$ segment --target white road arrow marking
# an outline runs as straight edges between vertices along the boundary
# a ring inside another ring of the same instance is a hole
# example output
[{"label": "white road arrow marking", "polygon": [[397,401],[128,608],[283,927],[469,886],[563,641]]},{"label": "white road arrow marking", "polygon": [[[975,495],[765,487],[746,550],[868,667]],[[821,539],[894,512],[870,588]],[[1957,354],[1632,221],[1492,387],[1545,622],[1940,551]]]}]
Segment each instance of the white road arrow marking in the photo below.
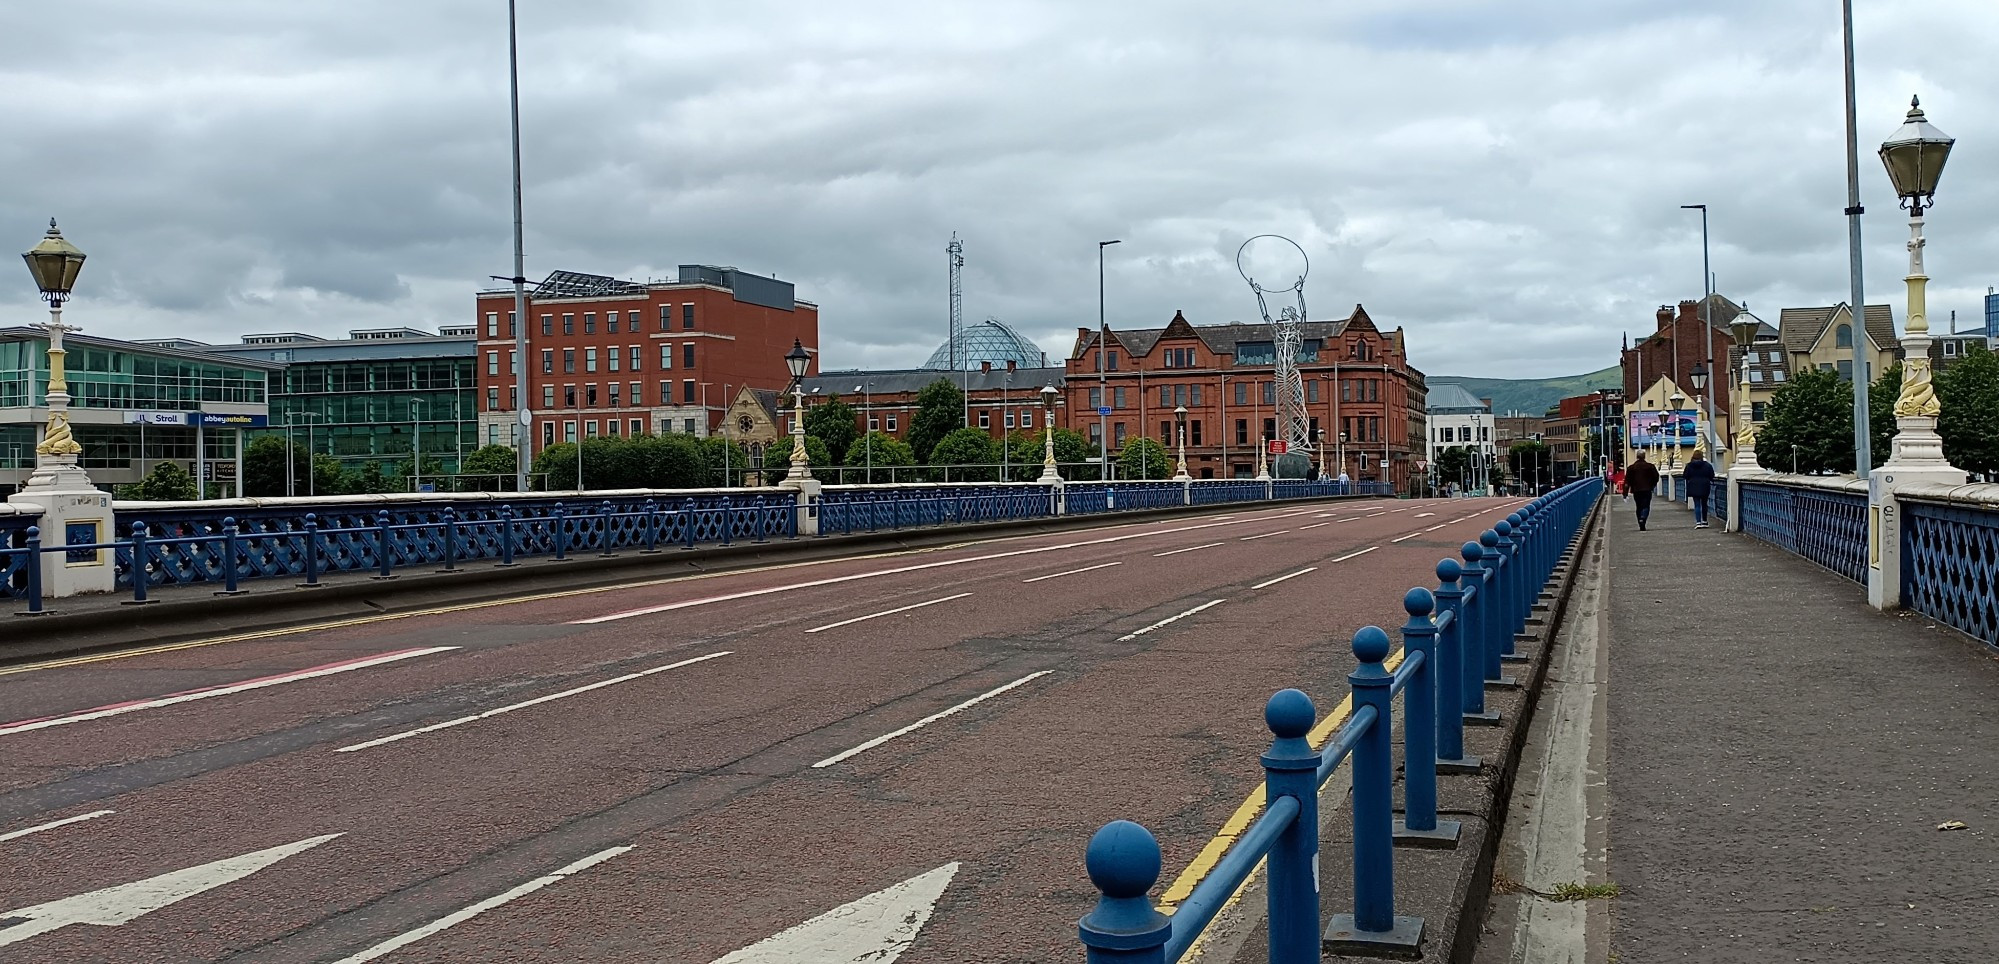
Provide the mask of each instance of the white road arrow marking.
[{"label": "white road arrow marking", "polygon": [[0,912],[0,947],[12,944],[74,924],[118,926],[197,894],[239,880],[279,861],[341,836],[337,833],[310,838],[301,841],[162,874],[154,877],[19,909]]},{"label": "white road arrow marking", "polygon": [[931,916],[936,905],[961,864],[952,862],[834,909],[712,962],[721,964],[892,964],[906,951]]}]

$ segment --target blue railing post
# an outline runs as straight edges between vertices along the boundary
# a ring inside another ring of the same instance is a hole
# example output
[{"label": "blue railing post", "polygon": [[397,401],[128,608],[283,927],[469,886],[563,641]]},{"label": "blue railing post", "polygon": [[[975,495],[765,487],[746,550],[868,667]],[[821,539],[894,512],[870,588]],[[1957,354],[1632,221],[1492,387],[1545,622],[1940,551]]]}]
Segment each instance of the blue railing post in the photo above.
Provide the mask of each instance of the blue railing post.
[{"label": "blue railing post", "polygon": [[1467,627],[1462,637],[1465,655],[1465,722],[1476,725],[1498,725],[1502,715],[1485,707],[1484,680],[1499,675],[1498,654],[1492,637],[1501,620],[1495,611],[1497,588],[1493,568],[1497,562],[1496,545],[1497,535],[1491,530],[1485,530],[1476,541],[1466,542],[1461,550],[1466,596]]},{"label": "blue railing post", "polygon": [[[1437,602],[1438,706],[1437,770],[1441,773],[1477,773],[1483,761],[1464,752],[1463,733],[1468,674],[1464,642],[1468,615],[1464,602],[1466,591],[1460,583],[1464,573],[1458,561],[1447,558],[1438,563],[1435,570],[1440,584],[1433,594]],[[1473,677],[1469,682],[1480,692],[1482,709],[1482,684]]]},{"label": "blue railing post", "polygon": [[1130,821],[1118,820],[1105,825],[1092,837],[1086,852],[1086,866],[1091,880],[1102,895],[1093,910],[1079,921],[1079,932],[1088,964],[1166,964],[1164,948],[1171,931],[1171,920],[1156,910],[1147,895],[1159,876],[1163,859],[1156,839],[1144,827]]},{"label": "blue railing post", "polygon": [[460,571],[457,565],[457,525],[455,509],[448,506],[442,511],[444,534],[444,567],[437,571],[447,573]]},{"label": "blue railing post", "polygon": [[765,531],[765,507],[761,501],[753,501],[750,507],[751,512],[753,537],[755,542],[761,544],[767,542]]},{"label": "blue railing post", "polygon": [[613,550],[614,507],[608,499],[602,502],[599,513],[602,536],[601,557],[609,557],[617,555]]},{"label": "blue railing post", "polygon": [[1356,740],[1351,754],[1355,893],[1354,913],[1332,917],[1325,937],[1331,951],[1355,946],[1396,950],[1409,956],[1420,946],[1423,920],[1394,915],[1393,834],[1392,674],[1381,664],[1390,651],[1390,637],[1379,627],[1365,626],[1354,635],[1353,651],[1359,664],[1349,677],[1356,720],[1364,709],[1373,710],[1365,732]]},{"label": "blue railing post", "polygon": [[1413,587],[1405,594],[1403,605],[1409,619],[1401,629],[1404,643],[1405,665],[1415,664],[1404,690],[1404,758],[1405,762],[1404,819],[1398,822],[1394,834],[1395,842],[1413,846],[1455,848],[1462,828],[1459,821],[1437,819],[1437,781],[1438,679],[1437,628],[1431,618],[1436,606],[1435,598],[1427,588]]},{"label": "blue railing post", "polygon": [[549,518],[551,522],[555,561],[567,561],[566,511],[563,503],[557,503],[552,507]]},{"label": "blue railing post", "polygon": [[1480,533],[1481,563],[1485,573],[1485,608],[1481,627],[1484,634],[1482,660],[1485,681],[1497,681],[1503,678],[1502,656],[1505,638],[1510,637],[1511,623],[1507,565],[1510,561],[1501,553],[1502,537],[1498,527],[1511,528],[1508,522],[1502,520],[1493,528]]},{"label": "blue railing post", "polygon": [[29,526],[25,532],[25,549],[27,557],[27,576],[26,593],[28,604],[27,615],[38,615],[44,613],[42,564],[41,566],[41,535],[39,526]]},{"label": "blue railing post", "polygon": [[654,554],[659,552],[657,545],[659,530],[659,512],[657,502],[649,498],[644,504],[645,522],[645,540],[643,554]]},{"label": "blue railing post", "polygon": [[729,546],[732,540],[732,526],[733,516],[731,498],[725,495],[721,498],[720,513],[720,545]]},{"label": "blue railing post", "polygon": [[1267,859],[1267,899],[1270,964],[1315,964],[1320,958],[1320,903],[1317,882],[1318,842],[1317,769],[1321,759],[1306,738],[1315,721],[1317,712],[1307,694],[1293,688],[1274,693],[1265,706],[1265,721],[1274,738],[1262,761],[1266,776],[1266,802],[1274,802],[1283,797],[1293,797],[1301,805],[1297,816],[1272,844]]},{"label": "blue railing post", "polygon": [[515,513],[511,504],[505,504],[500,508],[501,544],[501,560],[498,566],[511,567],[515,565]]},{"label": "blue railing post", "polygon": [[691,497],[684,500],[682,513],[684,517],[682,550],[694,550],[696,539],[696,529],[699,517],[697,513],[695,500]]},{"label": "blue railing post", "polygon": [[148,535],[148,526],[142,521],[133,523],[131,528],[130,555],[131,553],[130,574],[133,590],[133,599],[128,602],[134,605],[144,605],[153,601],[148,598],[149,582],[147,569],[149,560]]},{"label": "blue railing post", "polygon": [[380,510],[377,517],[377,530],[378,572],[370,578],[378,580],[387,580],[396,578],[392,573],[392,540],[390,515],[387,510]]},{"label": "blue railing post", "polygon": [[1516,512],[1496,523],[1493,530],[1497,539],[1495,547],[1501,558],[1498,568],[1500,589],[1497,595],[1500,601],[1501,623],[1496,639],[1501,660],[1514,653],[1513,635],[1524,625],[1524,607],[1521,603],[1521,591],[1524,584],[1524,567],[1518,553],[1518,545],[1513,536],[1519,524],[1519,513]]},{"label": "blue railing post", "polygon": [[319,576],[319,549],[320,539],[318,522],[316,513],[307,513],[304,519],[303,552],[303,567],[306,581],[299,585],[303,588],[316,588],[320,587]]},{"label": "blue railing post", "polygon": [[233,517],[225,517],[223,521],[223,559],[224,589],[214,595],[239,595],[244,591],[238,588],[238,572],[237,559],[239,547],[239,536],[237,522]]}]

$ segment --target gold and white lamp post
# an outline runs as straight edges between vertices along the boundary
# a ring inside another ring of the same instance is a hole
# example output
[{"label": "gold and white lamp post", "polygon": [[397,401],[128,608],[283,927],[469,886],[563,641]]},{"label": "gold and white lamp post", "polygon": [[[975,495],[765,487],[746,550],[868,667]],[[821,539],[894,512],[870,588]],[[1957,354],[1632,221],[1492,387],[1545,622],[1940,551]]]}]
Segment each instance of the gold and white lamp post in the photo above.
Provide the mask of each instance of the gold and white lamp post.
[{"label": "gold and white lamp post", "polygon": [[1058,484],[1062,482],[1055,454],[1053,435],[1056,427],[1055,420],[1055,404],[1059,392],[1051,385],[1042,387],[1040,392],[1044,405],[1044,455],[1043,472],[1038,482],[1044,484]]},{"label": "gold and white lamp post", "polygon": [[1751,378],[1753,345],[1762,322],[1744,310],[1731,325],[1731,333],[1740,354],[1738,389],[1739,394],[1736,409],[1735,451],[1731,467],[1731,475],[1738,471],[1746,474],[1764,472],[1756,457]]},{"label": "gold and white lamp post", "polygon": [[67,391],[63,334],[77,329],[62,320],[63,306],[70,297],[86,255],[63,237],[53,218],[42,241],[22,255],[41,294],[50,307],[50,317],[44,326],[48,334],[49,379],[46,398],[48,418],[42,441],[36,446],[37,464],[27,487],[56,488],[67,482],[89,487],[89,479],[76,464],[82,450],[73,437],[67,414],[70,397]]},{"label": "gold and white lamp post", "polygon": [[1677,468],[1679,459],[1679,442],[1677,413],[1685,403],[1687,397],[1676,389],[1669,399],[1669,406],[1666,424],[1671,430],[1671,437],[1667,438],[1667,433],[1661,432],[1661,444],[1667,447],[1668,468]]},{"label": "gold and white lamp post", "polygon": [[784,357],[793,379],[792,386],[794,394],[794,417],[792,421],[791,432],[793,443],[789,471],[786,477],[785,484],[794,486],[811,478],[804,431],[805,410],[803,400],[802,383],[810,362],[810,355],[802,346],[802,342],[795,338],[793,347]]},{"label": "gold and white lamp post", "polygon": [[1906,277],[1907,297],[1905,332],[1902,341],[1905,353],[1901,392],[1894,407],[1898,429],[1886,467],[1905,469],[1949,467],[1935,425],[1941,409],[1932,384],[1926,304],[1926,276],[1923,258],[1924,209],[1931,204],[1941,172],[1955,141],[1928,122],[1915,98],[1904,122],[1878,151],[1903,206],[1910,209],[1909,272]]},{"label": "gold and white lamp post", "polygon": [[[1698,405],[1701,395],[1709,385],[1710,373],[1704,361],[1696,361],[1689,373],[1690,384],[1696,394],[1694,399]],[[1711,412],[1697,411],[1696,439],[1712,439],[1709,432],[1702,430],[1711,426]],[[1718,459],[1718,452],[1709,451],[1704,453],[1712,459]],[[1704,420],[1709,420],[1709,426],[1699,424]]]},{"label": "gold and white lamp post", "polygon": [[1187,408],[1183,405],[1176,407],[1174,411],[1176,423],[1178,455],[1176,472],[1173,477],[1174,481],[1188,481],[1192,478],[1189,473],[1185,453]]}]

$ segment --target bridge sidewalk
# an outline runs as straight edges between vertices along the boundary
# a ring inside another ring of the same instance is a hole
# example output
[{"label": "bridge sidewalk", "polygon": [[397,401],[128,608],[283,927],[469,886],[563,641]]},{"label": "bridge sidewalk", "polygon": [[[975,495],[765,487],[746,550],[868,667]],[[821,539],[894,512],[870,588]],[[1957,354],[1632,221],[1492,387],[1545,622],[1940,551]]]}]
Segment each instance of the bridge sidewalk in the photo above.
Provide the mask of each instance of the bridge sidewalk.
[{"label": "bridge sidewalk", "polygon": [[[1999,670],[1994,651],[1916,615],[1883,615],[1866,606],[1864,588],[1754,539],[1715,528],[1696,530],[1684,508],[1658,506],[1648,532],[1638,532],[1630,503],[1612,501],[1608,518],[1608,871],[1622,892],[1611,904],[1611,960],[1618,962],[1988,961],[1999,938]],[[1949,821],[1963,821],[1966,829],[1938,830]]]}]

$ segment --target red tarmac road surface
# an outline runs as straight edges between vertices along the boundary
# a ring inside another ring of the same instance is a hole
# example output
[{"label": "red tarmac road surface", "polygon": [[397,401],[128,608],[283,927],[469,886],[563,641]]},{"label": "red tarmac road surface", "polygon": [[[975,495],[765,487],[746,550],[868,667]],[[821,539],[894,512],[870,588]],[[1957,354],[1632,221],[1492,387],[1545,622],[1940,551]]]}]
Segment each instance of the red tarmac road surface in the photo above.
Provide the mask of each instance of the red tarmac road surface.
[{"label": "red tarmac road surface", "polygon": [[[1161,837],[1170,881],[1259,780],[1263,701],[1276,689],[1298,685],[1325,708],[1344,695],[1351,634],[1363,624],[1400,625],[1400,595],[1516,503],[1458,500],[1263,507],[645,584],[333,626],[208,645],[0,671],[0,962],[341,961],[416,930],[379,961],[707,962],[946,863],[960,866],[903,961],[1022,962],[1077,958],[1075,921],[1095,900],[1081,863],[1088,835],[1111,818],[1137,818]],[[90,904],[51,902],[329,834],[338,836],[115,925],[144,901],[121,890]],[[493,905],[442,930],[433,923],[483,900]],[[595,854],[603,862],[544,879]]]}]

